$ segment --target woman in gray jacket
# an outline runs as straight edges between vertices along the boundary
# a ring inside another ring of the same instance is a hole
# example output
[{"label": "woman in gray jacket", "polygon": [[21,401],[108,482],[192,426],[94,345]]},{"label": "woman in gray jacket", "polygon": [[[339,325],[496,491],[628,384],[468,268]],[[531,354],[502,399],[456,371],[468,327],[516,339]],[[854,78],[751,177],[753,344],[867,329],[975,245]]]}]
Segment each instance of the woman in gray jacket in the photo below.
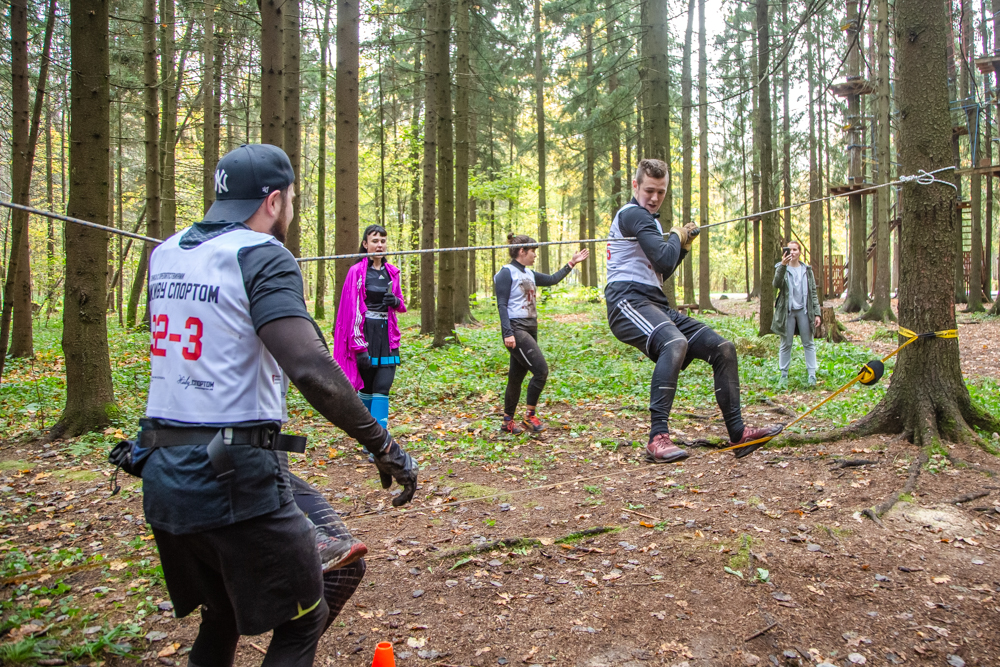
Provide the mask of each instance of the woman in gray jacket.
[{"label": "woman in gray jacket", "polygon": [[813,338],[816,329],[821,323],[820,308],[814,275],[810,266],[799,261],[801,250],[798,241],[789,241],[780,263],[775,265],[773,287],[778,290],[771,330],[780,336],[779,365],[781,373],[781,387],[787,386],[788,372],[795,332],[798,332],[804,348],[809,386],[816,385],[817,360]]}]

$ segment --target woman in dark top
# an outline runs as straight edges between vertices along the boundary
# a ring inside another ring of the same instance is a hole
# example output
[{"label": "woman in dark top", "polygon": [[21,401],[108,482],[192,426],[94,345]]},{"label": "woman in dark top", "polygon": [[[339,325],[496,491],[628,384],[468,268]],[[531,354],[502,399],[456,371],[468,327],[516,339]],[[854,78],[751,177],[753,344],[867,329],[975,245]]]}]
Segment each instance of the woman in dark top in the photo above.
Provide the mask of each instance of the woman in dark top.
[{"label": "woman in dark top", "polygon": [[384,227],[372,224],[365,229],[359,252],[370,254],[350,268],[346,277],[338,310],[334,338],[334,359],[340,364],[362,401],[381,425],[387,429],[389,408],[389,392],[394,379],[396,367],[400,364],[400,332],[396,314],[406,312],[401,290],[398,268],[383,259],[387,244],[387,233]]},{"label": "woman in dark top", "polygon": [[529,370],[532,374],[527,393],[527,413],[522,423],[531,433],[540,433],[546,429],[535,413],[538,400],[546,382],[548,371],[547,363],[537,342],[536,286],[553,286],[568,275],[575,265],[589,257],[588,249],[578,250],[563,268],[551,275],[535,272],[530,269],[536,258],[536,241],[529,236],[508,234],[510,261],[494,277],[495,292],[500,318],[503,340],[510,354],[510,362],[507,385],[504,397],[504,414],[501,431],[512,434],[520,434],[525,430],[515,423],[514,416],[520,397],[522,383]]}]

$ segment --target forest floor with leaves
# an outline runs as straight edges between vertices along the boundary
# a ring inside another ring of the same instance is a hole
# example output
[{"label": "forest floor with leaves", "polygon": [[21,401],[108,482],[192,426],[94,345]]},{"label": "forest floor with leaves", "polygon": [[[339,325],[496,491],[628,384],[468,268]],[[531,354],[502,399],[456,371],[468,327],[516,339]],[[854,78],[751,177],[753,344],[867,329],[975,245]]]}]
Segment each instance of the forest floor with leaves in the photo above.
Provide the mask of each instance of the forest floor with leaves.
[{"label": "forest floor with leaves", "polygon": [[[392,641],[399,665],[546,665],[597,667],[834,664],[998,665],[1000,638],[995,631],[1000,605],[1000,482],[978,470],[1000,467],[993,454],[961,444],[932,452],[914,490],[878,525],[859,514],[903,486],[915,447],[890,437],[795,447],[772,446],[742,460],[712,450],[727,439],[713,398],[710,368],[697,362],[682,374],[672,425],[677,438],[696,443],[687,462],[656,467],[642,462],[651,363],[609,335],[601,305],[577,288],[551,290],[541,304],[540,337],[551,371],[540,414],[550,428],[536,439],[497,432],[507,359],[489,301],[474,311],[479,324],[459,329],[461,343],[437,351],[417,335],[416,314],[403,318],[404,356],[393,390],[390,430],[421,463],[421,484],[412,505],[394,510],[365,457],[292,391],[288,430],[311,437],[306,456],[292,456],[291,469],[320,488],[370,550],[364,583],[320,643],[316,665],[368,666],[377,641]],[[58,323],[38,320],[36,360],[11,362],[0,399],[0,583],[0,664],[185,664],[199,618],[173,619],[151,533],[143,520],[140,480],[121,477],[123,492],[111,497],[106,453],[117,439],[133,432],[146,398],[148,337],[112,327],[110,334],[120,420],[104,433],[39,446],[31,441],[57,418],[65,394]],[[896,345],[892,326],[843,320],[851,343],[818,343],[820,386],[807,388],[800,347],[796,350],[788,390],[777,389],[777,338],[755,336],[752,304],[720,299],[726,313],[703,318],[738,345],[746,420],[752,424],[786,422],[853,377],[865,360]],[[980,316],[959,316],[963,367],[974,399],[1000,413],[1000,322]],[[805,430],[843,426],[868,411],[885,392],[885,382],[873,388],[854,387],[801,425]],[[259,664],[268,637],[241,638],[237,665]],[[1000,437],[981,434],[999,450]]]}]

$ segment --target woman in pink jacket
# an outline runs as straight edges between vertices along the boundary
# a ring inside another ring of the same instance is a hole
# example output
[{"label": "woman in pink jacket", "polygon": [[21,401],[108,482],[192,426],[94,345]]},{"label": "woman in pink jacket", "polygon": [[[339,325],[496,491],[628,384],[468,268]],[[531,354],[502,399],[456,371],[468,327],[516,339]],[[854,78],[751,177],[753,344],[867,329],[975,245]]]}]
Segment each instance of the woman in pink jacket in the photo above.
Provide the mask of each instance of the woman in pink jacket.
[{"label": "woman in pink jacket", "polygon": [[389,394],[400,359],[399,347],[401,337],[396,314],[406,312],[401,291],[398,268],[384,260],[387,243],[387,232],[383,226],[372,224],[365,229],[359,252],[370,254],[349,269],[344,285],[337,314],[334,335],[334,358],[340,365],[361,399],[372,415],[382,426],[388,428]]}]

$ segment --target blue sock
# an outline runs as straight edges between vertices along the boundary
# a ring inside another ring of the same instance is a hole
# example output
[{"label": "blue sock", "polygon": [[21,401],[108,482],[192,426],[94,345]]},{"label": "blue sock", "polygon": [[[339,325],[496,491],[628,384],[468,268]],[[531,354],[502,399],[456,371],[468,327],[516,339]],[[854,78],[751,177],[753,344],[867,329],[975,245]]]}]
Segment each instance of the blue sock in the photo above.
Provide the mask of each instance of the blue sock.
[{"label": "blue sock", "polygon": [[371,397],[371,404],[370,411],[373,416],[383,428],[387,428],[388,424],[389,402],[389,396],[380,394],[373,394]]},{"label": "blue sock", "polygon": [[365,407],[370,413],[372,409],[373,395],[369,394],[358,392],[358,396],[361,400]]}]

